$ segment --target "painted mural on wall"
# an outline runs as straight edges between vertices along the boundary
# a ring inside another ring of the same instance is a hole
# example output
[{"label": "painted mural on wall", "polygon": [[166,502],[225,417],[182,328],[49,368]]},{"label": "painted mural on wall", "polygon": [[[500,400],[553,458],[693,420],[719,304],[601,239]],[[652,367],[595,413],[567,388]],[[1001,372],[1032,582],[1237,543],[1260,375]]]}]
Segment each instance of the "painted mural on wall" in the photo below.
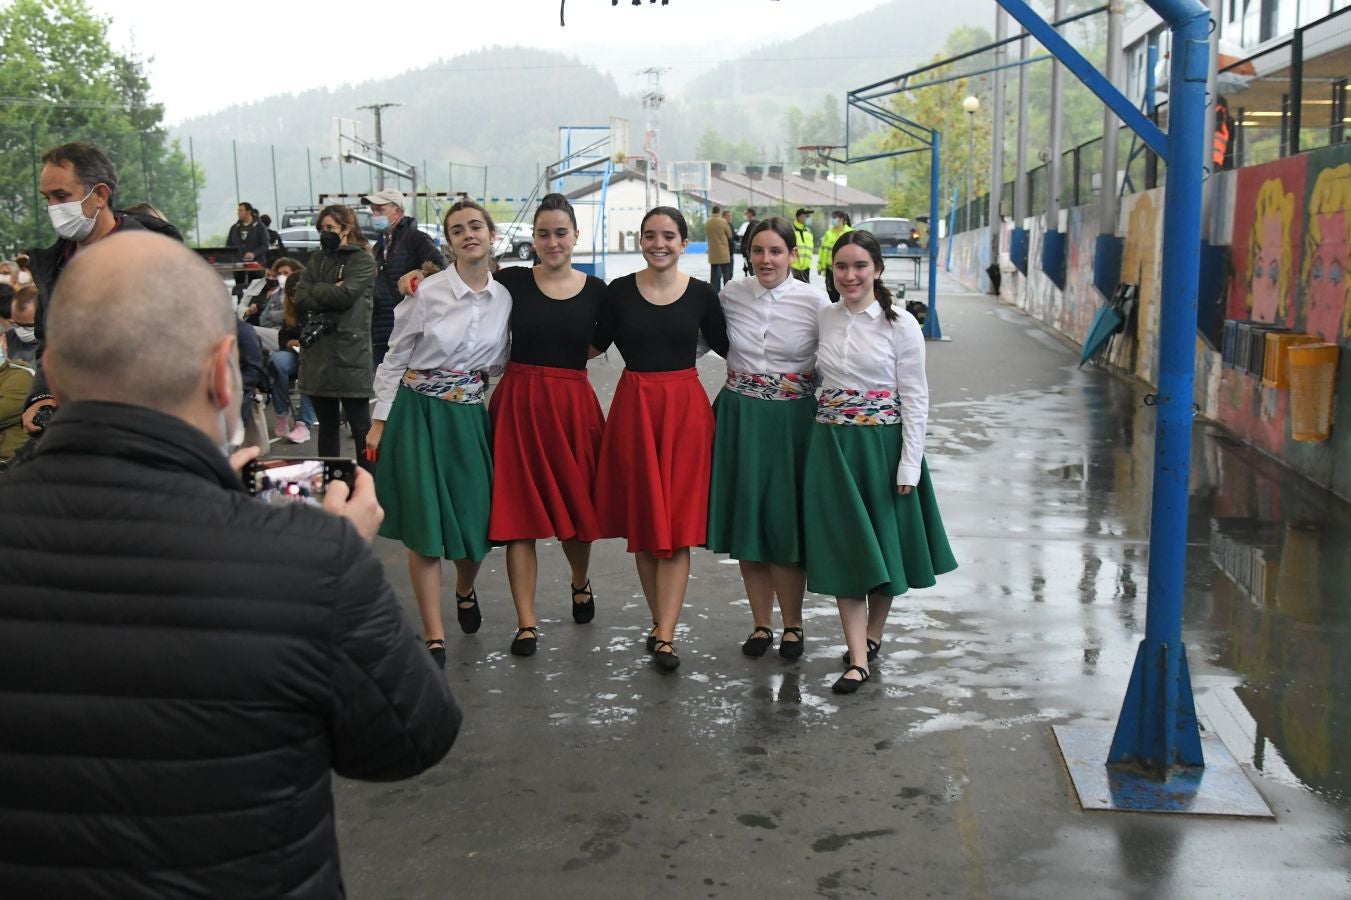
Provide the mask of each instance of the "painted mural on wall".
[{"label": "painted mural on wall", "polygon": [[1302,232],[1307,156],[1298,156],[1239,171],[1236,188],[1231,249],[1231,275],[1227,318],[1290,325],[1295,304],[1295,292],[1298,284],[1299,236]]},{"label": "painted mural on wall", "polygon": [[[1228,318],[1272,322],[1346,347],[1351,344],[1351,291],[1348,287],[1348,212],[1351,208],[1351,147],[1332,147],[1240,171],[1235,194],[1231,276],[1227,310]],[[1223,370],[1220,380],[1218,419],[1253,445],[1280,458],[1308,476],[1345,494],[1351,490],[1351,477],[1339,473],[1334,461],[1351,449],[1351,366],[1343,359],[1337,392],[1333,439],[1325,444],[1297,443],[1290,438],[1290,392],[1263,386],[1257,377],[1232,369]]]},{"label": "painted mural on wall", "polygon": [[1123,197],[1119,219],[1124,225],[1121,282],[1138,285],[1136,316],[1134,374],[1152,385],[1157,382],[1157,354],[1160,305],[1159,289],[1161,258],[1163,188]]},{"label": "painted mural on wall", "polygon": [[[1317,483],[1351,499],[1351,233],[1351,142],[1226,174],[1215,195],[1208,237],[1212,245],[1230,245],[1230,281],[1220,296],[1226,318],[1277,323],[1341,345],[1332,433],[1327,442],[1294,442],[1290,437],[1290,392],[1263,387],[1260,378],[1220,366],[1220,352],[1197,339],[1197,398],[1206,416],[1220,421],[1246,442],[1274,456]],[[1031,265],[1025,278],[1006,265],[1001,297],[1075,341],[1083,341],[1083,328],[1103,302],[1091,283],[1096,205],[1063,212],[1069,232],[1067,287],[1062,293],[1039,269],[1043,217],[1029,216]],[[1108,363],[1156,385],[1164,188],[1123,197],[1116,233],[1124,239],[1121,280],[1139,285],[1139,304],[1135,332],[1118,341]],[[977,274],[973,264],[986,240],[982,233],[959,258],[966,259],[962,279]],[[966,235],[957,235],[955,248],[961,248]]]},{"label": "painted mural on wall", "polygon": [[1348,246],[1348,218],[1351,214],[1351,161],[1316,169],[1311,159],[1309,175],[1310,189],[1307,204],[1308,216],[1300,283],[1306,300],[1302,325],[1304,330],[1329,342],[1346,344],[1351,337],[1351,283],[1346,272],[1351,255]]}]

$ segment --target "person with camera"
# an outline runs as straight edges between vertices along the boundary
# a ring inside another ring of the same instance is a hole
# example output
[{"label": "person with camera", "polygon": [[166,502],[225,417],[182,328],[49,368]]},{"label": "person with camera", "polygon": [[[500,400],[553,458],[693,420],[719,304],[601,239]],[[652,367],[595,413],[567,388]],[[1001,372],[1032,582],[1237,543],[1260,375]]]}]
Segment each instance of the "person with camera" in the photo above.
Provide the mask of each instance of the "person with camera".
[{"label": "person with camera", "polygon": [[318,455],[342,457],[339,404],[345,413],[360,461],[371,422],[370,405],[373,382],[371,318],[375,264],[353,210],[345,205],[329,205],[318,216],[321,250],[312,255],[295,291],[294,306],[304,319],[301,337],[299,385],[301,393],[310,397],[319,420]]},{"label": "person with camera", "polygon": [[242,430],[234,319],[222,281],[197,255],[163,237],[142,232],[117,236],[80,254],[66,266],[48,317],[47,370],[62,409],[31,460],[0,478],[0,729],[0,880],[11,897],[180,896],[219,897],[342,896],[343,890],[332,788],[333,775],[378,782],[408,778],[438,764],[455,741],[461,716],[444,677],[428,661],[370,545],[382,517],[370,474],[358,471],[352,487],[333,481],[320,508],[298,504],[274,508],[248,495],[227,454]]}]

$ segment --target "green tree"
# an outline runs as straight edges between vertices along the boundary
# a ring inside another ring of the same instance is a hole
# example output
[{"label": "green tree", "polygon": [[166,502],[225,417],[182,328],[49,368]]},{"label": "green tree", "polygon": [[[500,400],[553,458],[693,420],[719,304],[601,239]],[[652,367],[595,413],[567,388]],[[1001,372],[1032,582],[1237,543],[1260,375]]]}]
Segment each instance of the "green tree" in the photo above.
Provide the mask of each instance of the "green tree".
[{"label": "green tree", "polygon": [[[118,208],[150,201],[187,235],[191,234],[196,201],[192,171],[179,143],[170,141],[162,125],[163,107],[149,101],[150,86],[139,60],[116,52],[107,41],[108,21],[93,14],[83,0],[12,0],[0,18],[0,248],[7,251],[48,243],[55,238],[36,187],[42,152],[57,144],[77,140],[92,142],[108,153],[118,170]],[[205,178],[197,171],[198,188]]]}]

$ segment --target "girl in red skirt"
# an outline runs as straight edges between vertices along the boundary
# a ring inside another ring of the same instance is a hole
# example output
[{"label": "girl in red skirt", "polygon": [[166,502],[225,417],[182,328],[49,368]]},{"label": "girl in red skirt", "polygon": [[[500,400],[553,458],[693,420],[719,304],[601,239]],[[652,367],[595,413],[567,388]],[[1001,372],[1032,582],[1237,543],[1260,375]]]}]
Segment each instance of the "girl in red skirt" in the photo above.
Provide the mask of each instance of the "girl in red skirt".
[{"label": "girl in red skirt", "polygon": [[591,542],[601,535],[592,496],[603,427],[601,408],[585,373],[588,353],[605,288],[604,282],[571,268],[571,257],[579,234],[573,207],[560,193],[546,195],[534,216],[534,245],[541,262],[537,267],[501,268],[495,277],[512,295],[510,362],[490,402],[495,473],[489,529],[491,543],[506,543],[507,571],[519,625],[509,650],[518,657],[534,655],[538,635],[535,601],[537,578],[536,540],[558,536],[571,569],[572,616],[579,625],[593,620],[596,609],[588,575]]},{"label": "girl in red skirt", "polygon": [[639,243],[648,267],[635,274],[614,280],[606,290],[593,342],[595,356],[617,343],[626,367],[616,390],[604,432],[595,497],[603,537],[626,537],[654,623],[646,643],[659,667],[669,672],[680,665],[672,642],[688,584],[691,546],[702,545],[706,538],[709,482],[714,424],[710,403],[694,369],[700,335],[713,351],[724,356],[729,346],[719,298],[709,285],[678,270],[678,261],[688,243],[688,227],[682,214],[672,207],[655,207],[642,220]]}]

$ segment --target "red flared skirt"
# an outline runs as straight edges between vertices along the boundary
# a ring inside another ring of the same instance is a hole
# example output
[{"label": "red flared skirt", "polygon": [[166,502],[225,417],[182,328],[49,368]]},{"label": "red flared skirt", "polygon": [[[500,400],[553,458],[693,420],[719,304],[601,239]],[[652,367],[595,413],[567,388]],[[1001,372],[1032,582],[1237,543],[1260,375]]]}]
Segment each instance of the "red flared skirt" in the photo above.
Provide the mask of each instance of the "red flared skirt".
[{"label": "red flared skirt", "polygon": [[492,542],[557,537],[564,540],[594,541],[601,536],[593,495],[604,424],[602,411],[585,371],[512,363],[496,388],[489,404],[494,460],[494,477],[488,538]]},{"label": "red flared skirt", "polygon": [[626,537],[629,552],[645,551],[666,559],[677,549],[705,544],[714,419],[706,392],[692,369],[654,373],[625,370],[618,383],[604,432],[595,495],[603,537]]}]

